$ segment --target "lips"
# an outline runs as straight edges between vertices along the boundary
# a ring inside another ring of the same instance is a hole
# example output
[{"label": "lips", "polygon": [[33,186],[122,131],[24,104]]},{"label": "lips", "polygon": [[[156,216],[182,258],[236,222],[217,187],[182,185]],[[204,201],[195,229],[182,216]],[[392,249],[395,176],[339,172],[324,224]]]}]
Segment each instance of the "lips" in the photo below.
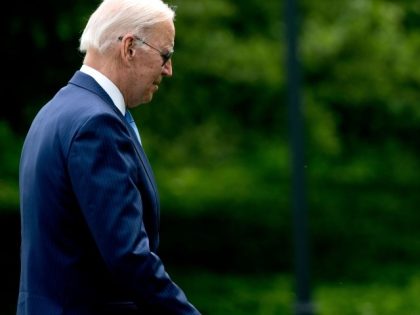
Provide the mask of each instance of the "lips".
[{"label": "lips", "polygon": [[153,85],[157,91],[159,89],[160,81],[156,81],[152,83],[154,84]]}]

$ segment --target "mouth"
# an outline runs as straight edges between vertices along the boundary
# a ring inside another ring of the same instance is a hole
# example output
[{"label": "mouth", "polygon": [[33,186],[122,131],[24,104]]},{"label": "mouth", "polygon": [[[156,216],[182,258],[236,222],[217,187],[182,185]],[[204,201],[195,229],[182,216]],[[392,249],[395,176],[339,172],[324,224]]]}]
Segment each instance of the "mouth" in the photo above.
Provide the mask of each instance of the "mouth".
[{"label": "mouth", "polygon": [[154,81],[153,83],[153,87],[154,85],[156,92],[159,88],[159,86],[161,82],[159,79],[159,81]]}]

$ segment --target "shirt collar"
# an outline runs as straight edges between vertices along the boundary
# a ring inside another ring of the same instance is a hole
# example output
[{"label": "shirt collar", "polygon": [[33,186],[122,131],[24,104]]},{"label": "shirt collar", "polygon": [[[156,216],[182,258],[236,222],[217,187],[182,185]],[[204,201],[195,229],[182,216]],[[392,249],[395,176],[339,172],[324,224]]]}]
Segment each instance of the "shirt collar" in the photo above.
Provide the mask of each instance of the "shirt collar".
[{"label": "shirt collar", "polygon": [[119,110],[124,117],[126,111],[126,107],[123,96],[118,88],[113,82],[100,72],[95,69],[91,67],[86,65],[82,65],[80,71],[85,73],[91,76],[105,91],[109,95],[112,100],[114,104]]}]

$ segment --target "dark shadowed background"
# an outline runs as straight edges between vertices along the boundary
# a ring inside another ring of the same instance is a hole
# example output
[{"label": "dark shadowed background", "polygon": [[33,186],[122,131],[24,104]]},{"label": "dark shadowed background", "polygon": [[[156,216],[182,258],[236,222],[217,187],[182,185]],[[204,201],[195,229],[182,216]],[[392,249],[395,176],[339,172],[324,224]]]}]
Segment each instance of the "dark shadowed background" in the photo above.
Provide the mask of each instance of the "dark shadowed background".
[{"label": "dark shadowed background", "polygon": [[[199,308],[211,315],[256,315],[291,314],[294,300],[290,153],[286,98],[285,37],[282,1],[171,0],[170,4],[177,6],[175,53],[173,59],[174,77],[164,81],[153,102],[133,111],[158,182],[162,206],[161,255],[169,270]],[[354,314],[411,315],[420,313],[420,272],[418,268],[420,257],[420,148],[419,144],[420,124],[420,1],[396,0],[304,0],[299,2],[299,51],[303,75],[302,101],[304,110],[306,163],[305,168],[309,225],[310,263],[314,302],[320,315]],[[0,114],[0,275],[2,289],[0,315],[9,315],[15,312],[19,271],[19,232],[18,167],[22,141],[36,112],[81,67],[82,55],[77,51],[79,37],[89,15],[99,3],[93,0],[55,1],[47,0],[42,2],[14,2],[2,14],[3,48],[0,52],[4,74],[1,86],[3,98]]]}]

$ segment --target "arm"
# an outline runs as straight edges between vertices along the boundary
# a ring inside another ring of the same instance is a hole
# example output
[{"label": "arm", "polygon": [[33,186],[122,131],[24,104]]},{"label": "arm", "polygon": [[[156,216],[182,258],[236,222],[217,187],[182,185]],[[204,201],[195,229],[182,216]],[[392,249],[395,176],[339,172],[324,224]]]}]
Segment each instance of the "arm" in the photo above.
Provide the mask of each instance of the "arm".
[{"label": "arm", "polygon": [[132,292],[140,307],[144,306],[149,311],[164,314],[200,314],[188,301],[182,290],[172,281],[166,272],[162,262],[158,256],[150,251],[148,237],[143,222],[142,196],[136,186],[137,178],[140,172],[138,159],[125,126],[118,118],[110,115],[97,115],[86,122],[80,129],[73,140],[68,156],[68,168],[75,194],[92,235],[102,257],[112,274],[125,286]]}]

